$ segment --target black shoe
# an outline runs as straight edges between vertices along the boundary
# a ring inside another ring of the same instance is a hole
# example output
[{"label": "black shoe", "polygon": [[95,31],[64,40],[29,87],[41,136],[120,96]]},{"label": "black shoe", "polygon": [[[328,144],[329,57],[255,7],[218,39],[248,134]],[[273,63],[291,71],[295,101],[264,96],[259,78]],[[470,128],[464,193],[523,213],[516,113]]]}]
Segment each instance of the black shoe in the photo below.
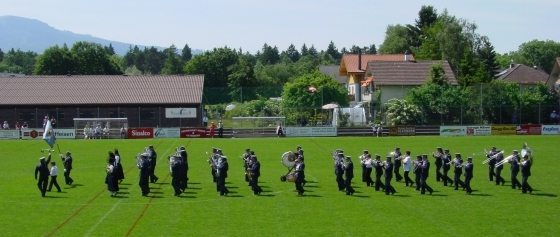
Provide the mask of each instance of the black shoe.
[{"label": "black shoe", "polygon": [[430,193],[431,196],[433,191],[433,190],[428,192]]},{"label": "black shoe", "polygon": [[56,191],[59,192],[61,192],[61,190]]}]

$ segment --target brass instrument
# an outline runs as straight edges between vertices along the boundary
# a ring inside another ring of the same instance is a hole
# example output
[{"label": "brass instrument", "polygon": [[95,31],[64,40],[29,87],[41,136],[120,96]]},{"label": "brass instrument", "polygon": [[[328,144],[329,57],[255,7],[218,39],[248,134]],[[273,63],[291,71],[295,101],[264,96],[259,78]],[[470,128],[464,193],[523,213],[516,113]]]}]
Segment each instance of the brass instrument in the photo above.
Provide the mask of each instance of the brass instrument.
[{"label": "brass instrument", "polygon": [[506,157],[501,161],[497,163],[496,163],[495,167],[501,166],[501,165],[505,164],[505,163],[510,161],[513,157],[515,155],[511,155],[507,157]]},{"label": "brass instrument", "polygon": [[449,165],[454,164],[457,160],[457,158],[452,159],[450,162],[449,162],[445,165]]},{"label": "brass instrument", "polygon": [[439,152],[432,152],[432,156],[435,157],[441,157],[443,154],[438,151]]},{"label": "brass instrument", "polygon": [[41,153],[48,152],[53,152],[56,150],[48,148],[46,149],[41,149]]},{"label": "brass instrument", "polygon": [[521,152],[521,157],[525,157],[523,156],[528,155],[529,159],[531,162],[531,163],[533,162],[533,158],[534,152],[530,147],[529,148],[527,144],[526,141],[522,147]]},{"label": "brass instrument", "polygon": [[496,159],[499,155],[504,153],[503,149],[502,151],[499,152],[491,156],[487,159],[482,162],[482,164],[486,164],[492,160],[492,159]]},{"label": "brass instrument", "polygon": [[488,155],[489,154],[485,148],[483,152],[473,153],[473,156],[480,155]]}]

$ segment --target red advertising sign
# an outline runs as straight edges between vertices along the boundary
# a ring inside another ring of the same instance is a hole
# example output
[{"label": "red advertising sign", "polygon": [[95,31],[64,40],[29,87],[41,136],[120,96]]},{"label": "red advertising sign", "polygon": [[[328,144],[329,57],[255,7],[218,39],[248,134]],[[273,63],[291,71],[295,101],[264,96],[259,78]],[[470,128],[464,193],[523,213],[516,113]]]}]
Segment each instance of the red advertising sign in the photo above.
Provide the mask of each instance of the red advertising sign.
[{"label": "red advertising sign", "polygon": [[516,135],[541,135],[542,131],[541,128],[542,128],[541,124],[529,124],[527,125],[520,125],[516,126]]},{"label": "red advertising sign", "polygon": [[180,131],[180,137],[183,138],[205,138],[206,136],[206,128],[181,128]]},{"label": "red advertising sign", "polygon": [[152,138],[153,138],[154,133],[153,128],[128,128],[128,138],[131,139]]}]

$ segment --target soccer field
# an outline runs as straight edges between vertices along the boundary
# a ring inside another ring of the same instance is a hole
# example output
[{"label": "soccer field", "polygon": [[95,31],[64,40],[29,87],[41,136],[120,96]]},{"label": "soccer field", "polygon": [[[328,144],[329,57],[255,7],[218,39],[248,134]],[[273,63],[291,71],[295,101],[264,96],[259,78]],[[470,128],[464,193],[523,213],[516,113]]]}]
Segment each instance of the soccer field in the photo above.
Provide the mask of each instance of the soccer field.
[{"label": "soccer field", "polygon": [[[46,156],[40,150],[48,147],[44,141],[0,141],[0,147],[4,154],[3,168],[0,177],[3,181],[0,191],[0,224],[3,236],[477,236],[556,236],[558,232],[559,199],[558,170],[559,136],[489,136],[485,137],[390,137],[384,138],[362,137],[312,138],[199,139],[107,140],[57,140],[62,153],[71,150],[74,161],[71,175],[75,182],[65,186],[62,163],[57,150],[52,159],[59,167],[58,180],[63,192],[48,192],[46,197],[41,197],[34,178],[34,170],[41,156]],[[498,186],[488,180],[488,165],[483,165],[484,155],[474,156],[474,178],[471,185],[475,191],[471,195],[436,182],[434,159],[430,156],[431,168],[428,183],[436,191],[431,195],[422,195],[402,182],[391,182],[398,193],[387,196],[362,182],[358,156],[365,149],[384,158],[396,145],[403,151],[410,150],[413,156],[432,153],[439,146],[462,154],[463,158],[493,146],[506,151],[505,157],[515,149],[519,150],[525,141],[535,152],[530,183],[535,190],[532,195],[511,189],[509,165],[505,165],[502,175],[507,181],[505,186]],[[279,177],[288,171],[279,160],[284,152],[294,150],[296,145],[301,145],[305,151],[306,177],[305,196],[298,197],[292,182],[280,182]],[[173,196],[167,156],[172,155],[178,146],[186,146],[189,157],[189,188],[179,197]],[[152,192],[147,197],[141,196],[136,165],[136,154],[153,144],[158,154],[156,173],[160,181],[150,185]],[[353,183],[356,193],[350,197],[338,190],[330,151],[338,148],[343,149],[346,155],[352,156],[355,166]],[[227,183],[230,192],[229,196],[219,196],[211,177],[206,154],[213,147],[221,148],[228,159],[230,166]],[[115,148],[120,150],[125,176],[118,197],[111,197],[104,182],[107,153]],[[241,155],[247,147],[254,150],[261,163],[260,184],[264,191],[260,196],[255,197],[245,181]]]}]

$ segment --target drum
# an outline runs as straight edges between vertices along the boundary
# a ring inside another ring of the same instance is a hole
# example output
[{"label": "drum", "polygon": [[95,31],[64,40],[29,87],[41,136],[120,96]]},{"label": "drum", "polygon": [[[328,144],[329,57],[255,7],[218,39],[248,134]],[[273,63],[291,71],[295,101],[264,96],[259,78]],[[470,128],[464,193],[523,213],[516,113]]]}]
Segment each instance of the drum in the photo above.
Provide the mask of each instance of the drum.
[{"label": "drum", "polygon": [[290,172],[287,176],[287,180],[290,182],[295,182],[297,178],[296,177],[295,173],[293,171],[291,174]]},{"label": "drum", "polygon": [[289,151],[283,154],[281,158],[281,163],[282,161],[283,165],[290,168],[295,166],[295,162],[296,156],[293,152]]}]

